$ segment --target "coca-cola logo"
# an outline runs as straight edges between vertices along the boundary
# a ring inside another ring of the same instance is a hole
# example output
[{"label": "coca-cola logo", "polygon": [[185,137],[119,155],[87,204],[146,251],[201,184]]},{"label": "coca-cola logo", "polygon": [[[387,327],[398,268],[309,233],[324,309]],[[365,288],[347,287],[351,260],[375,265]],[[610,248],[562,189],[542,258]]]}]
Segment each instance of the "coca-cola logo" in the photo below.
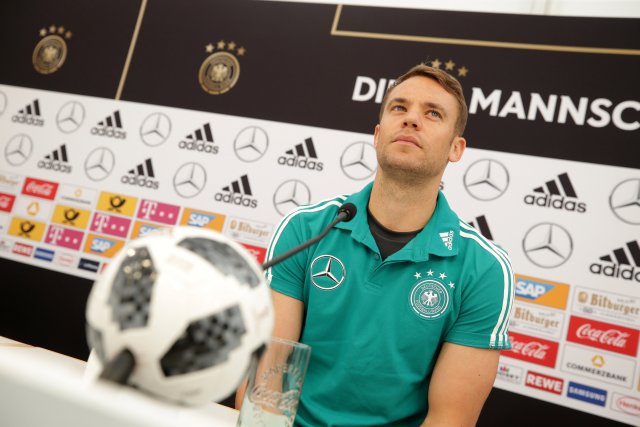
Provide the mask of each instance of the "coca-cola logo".
[{"label": "coca-cola logo", "polygon": [[513,349],[506,351],[501,351],[502,355],[553,368],[555,367],[559,344],[556,342],[513,332],[510,332],[510,338]]},{"label": "coca-cola logo", "polygon": [[631,356],[636,356],[638,347],[639,331],[635,329],[584,318],[576,316],[572,316],[570,321],[567,339],[569,341]]},{"label": "coca-cola logo", "polygon": [[27,178],[24,185],[22,193],[27,195],[53,200],[55,197],[55,195],[59,184],[51,182],[38,180],[30,178]]},{"label": "coca-cola logo", "polygon": [[10,212],[12,209],[15,198],[14,196],[0,193],[0,209],[1,211]]},{"label": "coca-cola logo", "polygon": [[595,342],[620,348],[625,348],[627,341],[631,334],[614,329],[603,330],[593,327],[589,324],[584,324],[578,328],[576,334],[578,338],[588,339]]}]

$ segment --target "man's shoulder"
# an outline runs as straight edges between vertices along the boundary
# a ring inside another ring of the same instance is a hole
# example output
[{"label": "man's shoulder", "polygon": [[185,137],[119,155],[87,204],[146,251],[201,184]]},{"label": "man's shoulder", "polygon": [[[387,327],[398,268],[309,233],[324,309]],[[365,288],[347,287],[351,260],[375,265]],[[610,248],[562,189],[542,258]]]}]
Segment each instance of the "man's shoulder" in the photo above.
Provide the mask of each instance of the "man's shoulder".
[{"label": "man's shoulder", "polygon": [[459,223],[459,232],[461,248],[461,253],[466,257],[472,257],[477,260],[476,265],[483,269],[498,265],[510,268],[511,264],[510,258],[506,250],[498,244],[484,236],[476,229],[470,225],[460,220]]},{"label": "man's shoulder", "polygon": [[284,216],[280,223],[279,228],[283,228],[295,224],[304,224],[310,228],[323,227],[330,222],[336,217],[338,210],[345,202],[347,195],[337,195],[312,204],[300,206],[292,210]]}]

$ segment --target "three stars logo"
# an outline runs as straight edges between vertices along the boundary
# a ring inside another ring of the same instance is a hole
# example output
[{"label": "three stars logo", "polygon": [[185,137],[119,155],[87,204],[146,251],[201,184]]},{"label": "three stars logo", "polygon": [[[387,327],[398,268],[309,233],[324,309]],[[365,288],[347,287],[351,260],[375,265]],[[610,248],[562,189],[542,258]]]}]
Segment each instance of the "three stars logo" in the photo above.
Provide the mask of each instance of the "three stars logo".
[{"label": "three stars logo", "polygon": [[437,58],[434,60],[430,61],[432,67],[437,68],[443,69],[453,75],[457,70],[457,77],[466,77],[469,72],[469,69],[463,65],[456,68],[458,64],[451,59],[446,62],[442,62]]},{"label": "three stars logo", "polygon": [[239,78],[240,72],[240,65],[236,55],[242,58],[246,53],[246,49],[233,41],[227,43],[223,39],[214,44],[210,43],[204,47],[209,56],[203,62],[200,67],[198,77],[200,85],[205,92],[213,95],[217,95],[225,93],[235,86]]},{"label": "three stars logo", "polygon": [[40,73],[45,75],[53,73],[62,67],[66,59],[68,49],[65,41],[72,38],[73,33],[63,26],[58,26],[52,25],[47,28],[43,28],[39,31],[39,35],[43,37],[37,44],[33,51],[32,60],[35,70]]}]

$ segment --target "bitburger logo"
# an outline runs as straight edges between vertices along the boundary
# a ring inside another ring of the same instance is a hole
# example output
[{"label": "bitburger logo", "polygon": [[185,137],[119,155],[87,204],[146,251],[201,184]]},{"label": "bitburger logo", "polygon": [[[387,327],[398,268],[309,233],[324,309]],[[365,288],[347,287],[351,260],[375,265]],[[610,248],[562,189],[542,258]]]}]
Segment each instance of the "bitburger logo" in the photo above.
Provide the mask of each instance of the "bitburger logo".
[{"label": "bitburger logo", "polygon": [[103,136],[120,139],[126,139],[126,133],[123,129],[121,117],[119,110],[116,110],[115,112],[108,116],[102,121],[98,122],[97,126],[91,128],[91,134],[94,135]]},{"label": "bitburger logo", "polygon": [[62,26],[51,25],[49,28],[42,28],[38,34],[43,38],[37,43],[32,55],[32,60],[35,70],[40,73],[45,75],[53,73],[60,69],[66,60],[68,49],[66,41],[72,38],[72,33]]},{"label": "bitburger logo", "polygon": [[319,171],[323,171],[323,163],[318,161],[318,157],[315,146],[311,137],[305,139],[303,143],[296,144],[293,148],[286,151],[284,155],[279,157],[277,161],[279,165]]},{"label": "bitburger logo", "polygon": [[216,201],[247,207],[253,208],[257,207],[258,202],[253,196],[248,177],[246,174],[241,176],[239,180],[232,181],[231,184],[222,188],[222,192],[216,193],[214,197]]},{"label": "bitburger logo", "polygon": [[65,173],[72,173],[72,168],[70,164],[69,165],[69,160],[66,145],[65,143],[58,148],[54,150],[49,154],[44,157],[44,160],[40,160],[37,165],[38,168],[50,170]]},{"label": "bitburger logo", "polygon": [[16,123],[31,125],[40,127],[44,125],[44,121],[41,116],[40,104],[38,99],[36,99],[28,104],[23,108],[19,110],[16,114],[12,116],[12,121]]},{"label": "bitburger logo", "polygon": [[135,167],[127,172],[127,174],[122,176],[121,182],[127,184],[134,185],[151,189],[159,189],[159,182],[156,180],[151,158],[147,158],[144,162],[139,164]]},{"label": "bitburger logo", "polygon": [[198,75],[198,80],[203,90],[208,93],[213,95],[217,95],[225,93],[232,89],[238,81],[240,73],[240,65],[236,55],[241,57],[245,55],[246,49],[233,41],[226,43],[223,39],[214,44],[210,43],[204,48],[209,55],[201,64]]},{"label": "bitburger logo", "polygon": [[631,281],[635,281],[640,283],[640,246],[637,240],[627,242],[623,247],[614,249],[611,254],[604,255],[598,259],[605,263],[596,262],[591,264],[590,268],[590,272],[594,274]]},{"label": "bitburger logo", "polygon": [[567,172],[557,175],[557,179],[546,181],[544,185],[533,189],[533,194],[525,195],[524,200],[525,205],[537,206],[581,213],[585,213],[587,208],[586,204],[577,200],[578,196]]},{"label": "bitburger logo", "polygon": [[180,141],[178,145],[180,149],[202,152],[213,154],[218,154],[219,148],[215,143],[211,127],[209,123],[205,123],[202,127],[197,129]]}]

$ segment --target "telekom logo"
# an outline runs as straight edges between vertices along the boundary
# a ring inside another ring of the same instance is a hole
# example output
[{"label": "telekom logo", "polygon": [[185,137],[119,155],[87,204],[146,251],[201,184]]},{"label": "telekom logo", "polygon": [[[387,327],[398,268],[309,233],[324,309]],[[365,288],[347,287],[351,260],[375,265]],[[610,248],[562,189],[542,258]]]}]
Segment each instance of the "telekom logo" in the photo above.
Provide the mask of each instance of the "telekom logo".
[{"label": "telekom logo", "polygon": [[510,332],[510,337],[512,345],[512,349],[507,351],[503,350],[501,353],[502,355],[553,368],[555,367],[559,344],[556,342],[547,340],[518,333]]},{"label": "telekom logo", "polygon": [[569,341],[631,356],[637,356],[638,345],[640,330],[629,328],[624,326],[611,324],[590,319],[572,316],[570,321],[567,339]]},{"label": "telekom logo", "polygon": [[52,200],[54,199],[57,191],[58,185],[57,183],[39,180],[31,178],[26,178],[23,188],[22,193],[28,195],[42,198]]},{"label": "telekom logo", "polygon": [[147,220],[151,220],[154,215],[156,214],[156,210],[158,206],[158,203],[153,201],[143,200],[142,202],[141,211],[143,215],[142,218],[146,219]]}]

